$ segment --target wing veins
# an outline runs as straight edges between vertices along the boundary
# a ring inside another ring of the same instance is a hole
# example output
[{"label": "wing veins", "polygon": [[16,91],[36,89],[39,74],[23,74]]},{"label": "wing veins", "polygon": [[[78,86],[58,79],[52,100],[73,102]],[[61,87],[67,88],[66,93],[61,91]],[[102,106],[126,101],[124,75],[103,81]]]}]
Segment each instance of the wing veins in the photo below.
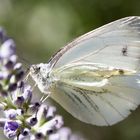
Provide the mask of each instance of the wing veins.
[{"label": "wing veins", "polygon": [[[83,94],[83,95],[87,101],[87,103],[88,101],[90,105],[94,110],[94,105],[98,106],[97,105],[93,100],[91,100],[89,96],[85,94]],[[99,110],[98,108],[98,112],[96,109],[96,111],[104,120],[109,126],[110,124],[104,116]]]},{"label": "wing veins", "polygon": [[[82,42],[91,38],[99,38],[99,36],[104,34],[106,33],[110,33],[115,30],[118,30],[116,31],[122,30],[126,30],[124,27],[130,26],[129,25],[133,20],[139,20],[139,18],[137,17],[126,17],[126,18],[112,22],[99,28],[95,29],[94,30],[83,35],[77,38],[71,42],[67,44],[64,48],[58,51],[54,57],[51,57],[50,61],[49,59],[49,62],[53,68],[57,62],[63,54],[71,48],[73,47],[77,47],[75,46],[80,42]],[[118,25],[120,26],[116,26],[116,29],[113,28],[112,30],[105,30],[105,26],[107,29],[107,27],[112,26],[115,24],[117,25],[117,24],[117,23],[121,23]],[[129,21],[130,20],[130,22],[126,22],[125,24],[125,21]],[[129,30],[127,28],[128,32]],[[132,21],[131,20],[129,19],[132,19]]]},{"label": "wing veins", "polygon": [[[86,92],[84,92],[79,88],[76,87],[76,90],[74,87],[70,85],[66,85],[69,87],[73,89],[74,88],[74,90],[82,96],[84,97],[84,100],[85,98],[93,110],[97,112],[109,126],[110,124],[109,123],[103,115],[102,113],[101,115],[101,111],[100,113],[99,108],[96,103],[92,100],[91,100],[89,96],[84,93]],[[88,108],[87,109],[94,115]],[[77,91],[77,89],[78,89],[78,90]],[[80,102],[80,104],[81,104],[81,103]]]},{"label": "wing veins", "polygon": [[96,50],[96,51],[82,57],[78,59],[71,62],[72,63],[74,63],[86,58],[92,55],[98,54],[98,53],[107,47],[109,47],[107,44],[106,46],[100,49]]},{"label": "wing veins", "polygon": [[137,106],[139,105],[128,98],[126,98],[117,94],[111,92],[107,92],[110,94],[121,99],[123,99],[129,102],[130,102],[135,105]]},{"label": "wing veins", "polygon": [[125,117],[122,113],[121,115],[121,111],[120,113],[115,106],[110,102],[102,96],[98,94],[99,97],[104,101],[111,107],[124,119]]}]

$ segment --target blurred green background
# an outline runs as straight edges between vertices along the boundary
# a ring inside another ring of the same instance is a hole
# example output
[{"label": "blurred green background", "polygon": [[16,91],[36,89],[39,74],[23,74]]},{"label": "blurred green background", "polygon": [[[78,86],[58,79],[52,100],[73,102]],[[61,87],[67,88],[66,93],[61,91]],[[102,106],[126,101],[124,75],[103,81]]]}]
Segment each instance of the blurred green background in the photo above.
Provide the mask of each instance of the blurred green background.
[{"label": "blurred green background", "polygon": [[[140,15],[140,0],[0,0],[0,25],[4,27],[7,31],[8,35],[12,37],[16,41],[17,47],[17,52],[20,57],[26,59],[30,64],[43,62],[47,62],[51,55],[68,42],[77,37],[100,26],[110,22],[117,19],[128,16],[136,15]],[[125,120],[113,126],[107,127],[99,127],[83,123],[74,118],[57,104],[53,102],[53,104],[57,105],[58,113],[64,116],[65,124],[71,128],[75,132],[82,134],[88,140],[140,140],[140,107],[135,111]],[[1,136],[0,140],[5,140]],[[37,92],[39,95],[40,93],[38,90]]]}]

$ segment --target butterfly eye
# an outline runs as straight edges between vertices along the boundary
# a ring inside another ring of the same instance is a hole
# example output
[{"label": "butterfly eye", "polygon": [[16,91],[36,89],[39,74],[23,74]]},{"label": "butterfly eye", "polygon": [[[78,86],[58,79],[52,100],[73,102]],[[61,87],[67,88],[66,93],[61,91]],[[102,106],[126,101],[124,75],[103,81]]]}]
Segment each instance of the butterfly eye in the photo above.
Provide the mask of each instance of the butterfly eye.
[{"label": "butterfly eye", "polygon": [[49,77],[48,73],[46,78],[48,79]]},{"label": "butterfly eye", "polygon": [[35,70],[36,73],[40,72],[41,67],[36,67]]}]

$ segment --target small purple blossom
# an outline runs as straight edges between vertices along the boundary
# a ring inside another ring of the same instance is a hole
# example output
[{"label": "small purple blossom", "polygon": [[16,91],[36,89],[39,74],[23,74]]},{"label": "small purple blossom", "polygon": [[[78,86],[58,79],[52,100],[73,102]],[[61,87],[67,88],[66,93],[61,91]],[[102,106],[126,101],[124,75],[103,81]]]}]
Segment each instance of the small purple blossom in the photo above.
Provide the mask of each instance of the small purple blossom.
[{"label": "small purple blossom", "polygon": [[29,135],[30,130],[27,128],[25,128],[22,132],[21,134],[25,137]]},{"label": "small purple blossom", "polygon": [[23,96],[26,101],[31,101],[32,97],[32,90],[31,86],[27,85],[24,85],[24,87]]},{"label": "small purple blossom", "polygon": [[18,107],[21,107],[23,105],[24,101],[25,101],[23,96],[18,96],[14,102]]},{"label": "small purple blossom", "polygon": [[5,41],[1,46],[0,53],[0,57],[3,58],[8,58],[15,54],[15,44],[13,40],[11,39],[9,39]]},{"label": "small purple blossom", "polygon": [[38,121],[36,117],[30,117],[27,119],[27,123],[31,126],[34,126],[37,122]]},{"label": "small purple blossom", "polygon": [[11,92],[16,90],[17,88],[17,83],[11,83],[10,85],[9,83],[8,91],[10,91]]},{"label": "small purple blossom", "polygon": [[24,110],[22,109],[16,109],[16,114],[19,115],[23,115],[24,114]]},{"label": "small purple blossom", "polygon": [[38,102],[34,102],[36,103],[32,103],[30,106],[30,110],[33,112],[39,111],[38,110],[40,106],[40,103]]},{"label": "small purple blossom", "polygon": [[22,64],[20,63],[16,63],[14,67],[14,70],[21,70],[22,68]]},{"label": "small purple blossom", "polygon": [[54,117],[54,121],[56,122],[55,127],[57,129],[61,128],[63,126],[64,122],[62,116],[57,115],[57,116]]},{"label": "small purple blossom", "polygon": [[20,70],[22,71],[18,71],[15,76],[16,80],[18,81],[24,77],[24,71]]},{"label": "small purple blossom", "polygon": [[45,138],[41,132],[37,133],[36,134],[31,136],[30,140],[44,140]]},{"label": "small purple blossom", "polygon": [[17,129],[19,128],[19,124],[15,121],[7,121],[5,124],[4,129],[4,133],[8,138],[12,138],[16,137]]},{"label": "small purple blossom", "polygon": [[17,110],[13,109],[8,109],[10,110],[6,110],[4,111],[5,113],[6,118],[13,119],[15,119],[17,115]]},{"label": "small purple blossom", "polygon": [[52,106],[50,107],[49,107],[46,114],[46,118],[48,119],[52,119],[54,117],[56,110],[56,108]]},{"label": "small purple blossom", "polygon": [[44,136],[41,132],[39,132],[35,134],[35,138],[37,139],[41,139],[45,137]]},{"label": "small purple blossom", "polygon": [[17,130],[18,126],[19,127],[18,123],[13,121],[8,121],[10,122],[6,122],[4,128],[6,129],[10,129],[8,130],[13,131]]},{"label": "small purple blossom", "polygon": [[29,140],[30,138],[30,130],[28,128],[24,128],[22,132],[20,133],[22,134],[18,134],[20,135],[13,140]]}]

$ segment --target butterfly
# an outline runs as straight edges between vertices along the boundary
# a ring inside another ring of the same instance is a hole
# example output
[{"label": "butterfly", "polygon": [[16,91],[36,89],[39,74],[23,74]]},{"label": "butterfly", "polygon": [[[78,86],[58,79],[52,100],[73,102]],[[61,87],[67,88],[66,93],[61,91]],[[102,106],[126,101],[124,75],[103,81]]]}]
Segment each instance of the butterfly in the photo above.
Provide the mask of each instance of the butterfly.
[{"label": "butterfly", "polygon": [[58,103],[71,114],[76,118],[83,122],[99,126],[106,126],[115,124],[120,121],[126,118],[140,103],[140,36],[140,17],[132,16],[133,17],[128,17],[117,20],[85,34],[79,37],[61,49],[54,55],[51,58],[46,64],[42,63],[31,66],[30,70],[30,74],[33,79],[36,83],[38,87],[43,93],[48,95]]}]

